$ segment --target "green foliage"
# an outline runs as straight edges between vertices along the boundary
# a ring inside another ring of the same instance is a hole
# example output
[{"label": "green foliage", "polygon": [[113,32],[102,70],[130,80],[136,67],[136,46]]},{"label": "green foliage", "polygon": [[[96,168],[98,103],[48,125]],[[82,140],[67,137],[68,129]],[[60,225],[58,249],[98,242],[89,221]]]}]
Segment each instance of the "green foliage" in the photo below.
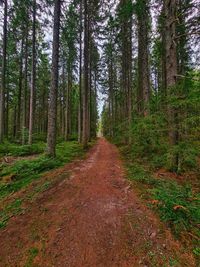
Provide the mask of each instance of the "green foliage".
[{"label": "green foliage", "polygon": [[45,143],[41,142],[30,145],[22,145],[14,144],[9,142],[5,142],[2,144],[0,144],[0,156],[25,156],[29,155],[38,154],[43,152],[45,147]]},{"label": "green foliage", "polygon": [[[132,120],[131,127],[128,127],[128,122],[115,119],[114,123],[113,123],[109,114],[109,107],[105,105],[102,115],[103,134],[117,144],[127,144],[131,139],[131,144],[129,148],[132,159],[141,159],[146,162],[150,163],[153,168],[166,168],[172,171],[180,173],[190,171],[199,171],[198,160],[200,156],[200,140],[199,136],[200,126],[200,88],[199,77],[200,73],[197,71],[190,71],[185,78],[180,80],[176,85],[169,89],[169,93],[167,97],[163,95],[162,88],[158,84],[158,91],[152,92],[150,102],[150,112],[145,117],[137,113],[136,107],[133,107],[134,111],[132,115]],[[160,48],[158,43],[156,47],[159,51],[155,51],[154,59],[159,58]],[[170,135],[176,136],[176,140],[170,141]]]},{"label": "green foliage", "polygon": [[29,256],[28,257],[27,264],[26,262],[25,267],[32,267],[33,265],[34,260],[35,258],[39,253],[39,249],[35,247],[31,248],[30,248],[28,252]]},{"label": "green foliage", "polygon": [[[150,205],[154,208],[159,212],[161,219],[167,222],[176,234],[178,234],[183,231],[187,230],[195,232],[195,234],[200,236],[200,233],[198,229],[198,225],[200,220],[200,194],[194,193],[189,185],[179,185],[177,182],[167,178],[163,179],[155,178],[149,170],[145,169],[143,165],[138,163],[130,164],[129,162],[128,167],[129,178],[134,181],[138,183],[139,187],[141,184],[142,191],[146,190],[144,194],[146,198],[155,200],[158,205]],[[145,184],[147,187],[143,188]]]},{"label": "green foliage", "polygon": [[197,226],[200,220],[200,195],[194,194],[189,186],[179,186],[176,182],[172,181],[162,182],[158,187],[151,190],[152,197],[160,202],[159,203],[157,208],[159,212],[162,219],[170,224],[177,234],[180,230],[189,230],[193,227]]},{"label": "green foliage", "polygon": [[[6,196],[9,194],[17,191],[31,183],[34,180],[39,178],[41,174],[45,172],[59,167],[79,156],[83,156],[84,152],[83,148],[76,142],[64,142],[57,145],[57,155],[56,159],[47,157],[44,154],[35,159],[31,160],[24,160],[16,161],[13,165],[5,167],[0,171],[0,177],[3,181],[0,181],[0,199]],[[5,182],[4,179],[5,177],[9,177],[10,182]]]},{"label": "green foliage", "polygon": [[129,176],[132,180],[149,185],[155,185],[159,183],[159,180],[158,180],[153,177],[152,176],[149,170],[144,169],[144,168],[141,164],[135,163],[133,163],[128,165],[128,170]]},{"label": "green foliage", "polygon": [[198,168],[198,158],[200,154],[199,151],[200,151],[199,148],[200,148],[199,144],[191,143],[190,141],[186,140],[181,142],[177,145],[168,149],[167,156],[166,164],[162,166],[164,166],[170,169],[170,165],[171,159],[173,156],[174,155],[178,155],[178,162],[177,173],[179,173],[190,170],[197,170]]},{"label": "green foliage", "polygon": [[140,118],[139,117],[135,118],[135,119],[132,124],[131,134],[133,142],[132,151],[132,156],[136,156],[140,155],[141,157],[148,156],[152,157],[156,154],[161,155],[166,152],[166,142],[164,134],[164,130],[166,127],[166,123],[163,116],[162,115],[154,114],[156,115],[151,115],[146,117]]},{"label": "green foliage", "polygon": [[83,156],[84,155],[84,151],[81,145],[79,144],[75,141],[71,141],[69,142],[63,142],[57,145],[56,153],[57,155],[58,160],[62,163],[61,164],[69,162],[74,158],[79,156]]},{"label": "green foliage", "polygon": [[200,248],[195,248],[194,250],[193,248],[193,253],[197,256],[199,257],[200,255]]}]

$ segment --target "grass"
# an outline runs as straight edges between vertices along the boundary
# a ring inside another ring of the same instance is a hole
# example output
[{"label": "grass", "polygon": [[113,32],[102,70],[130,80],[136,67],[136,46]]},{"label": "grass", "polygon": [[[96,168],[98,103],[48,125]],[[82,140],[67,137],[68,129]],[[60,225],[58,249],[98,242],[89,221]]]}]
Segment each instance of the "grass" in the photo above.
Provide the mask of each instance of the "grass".
[{"label": "grass", "polygon": [[16,192],[25,187],[29,184],[34,180],[40,178],[41,174],[45,172],[59,167],[69,162],[75,158],[79,156],[83,156],[84,152],[83,147],[76,142],[63,142],[57,145],[57,155],[56,159],[47,157],[44,154],[35,159],[31,160],[23,160],[17,161],[12,165],[3,167],[0,173],[0,199],[1,199],[14,192]]},{"label": "grass", "polygon": [[32,267],[33,265],[34,260],[37,256],[39,253],[39,249],[35,247],[31,248],[30,248],[28,252],[28,259],[26,265],[25,263],[25,267]]},{"label": "grass", "polygon": [[17,199],[0,211],[0,228],[4,228],[6,225],[11,216],[18,215],[16,214],[21,214],[23,211],[22,206],[21,208],[22,204],[22,200],[21,199]]},{"label": "grass", "polygon": [[22,205],[25,199],[29,201],[33,201],[35,197],[37,197],[39,193],[43,192],[50,188],[55,183],[52,181],[45,181],[45,182],[38,185],[24,198],[23,199],[19,198],[14,201],[10,204],[6,205],[3,209],[0,210],[0,229],[5,227],[10,218],[15,215],[18,215],[24,212],[24,210],[22,207]]}]

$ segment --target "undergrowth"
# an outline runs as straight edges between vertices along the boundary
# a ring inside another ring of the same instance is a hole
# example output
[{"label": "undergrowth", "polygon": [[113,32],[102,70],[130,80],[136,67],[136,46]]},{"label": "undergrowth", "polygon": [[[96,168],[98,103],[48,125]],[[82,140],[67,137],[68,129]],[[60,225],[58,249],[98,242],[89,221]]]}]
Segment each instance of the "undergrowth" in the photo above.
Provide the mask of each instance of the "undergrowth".
[{"label": "undergrowth", "polygon": [[[44,154],[35,159],[29,160],[21,160],[17,161],[12,165],[8,166],[4,166],[0,171],[0,200],[2,200],[7,196],[24,188],[37,179],[41,177],[44,172],[57,168],[73,160],[74,158],[83,156],[85,152],[81,145],[76,142],[63,142],[58,144],[56,150],[57,157],[55,158],[46,157]],[[0,228],[4,228],[7,224],[8,220],[13,216],[24,212],[22,205],[25,199],[17,199],[12,202],[8,204],[3,208],[0,209]],[[30,193],[26,196],[27,200],[31,201],[40,193],[46,190],[52,185],[53,187],[54,181],[48,181],[48,180],[43,183],[38,184]]]},{"label": "undergrowth", "polygon": [[23,210],[21,206],[22,206],[22,200],[20,199],[18,199],[14,201],[8,205],[3,209],[0,210],[0,228],[1,228],[5,227],[10,217],[15,215],[20,214],[24,211]]},{"label": "undergrowth", "polygon": [[84,152],[83,148],[76,142],[64,142],[57,145],[57,158],[50,158],[42,155],[35,159],[31,160],[24,160],[16,161],[13,165],[9,166],[4,166],[0,171],[0,199],[1,199],[8,195],[21,189],[29,184],[34,180],[40,178],[41,174],[45,172],[59,167],[69,162],[75,158],[75,157],[82,156]]},{"label": "undergrowth", "polygon": [[4,142],[3,144],[0,144],[0,157],[5,156],[26,156],[35,154],[39,154],[43,152],[45,147],[45,143],[44,142],[40,142],[30,145],[21,145],[8,142]]},{"label": "undergrowth", "polygon": [[196,257],[200,255],[197,255],[199,245],[200,235],[199,223],[200,221],[200,194],[192,191],[191,185],[187,184],[181,185],[175,181],[170,179],[164,178],[158,178],[154,176],[150,168],[149,168],[138,161],[138,162],[133,163],[129,161],[127,165],[128,175],[131,181],[135,183],[140,192],[142,197],[146,200],[149,206],[157,212],[160,216],[161,220],[165,221],[172,230],[176,237],[181,237],[182,235],[190,233],[191,234],[190,239],[192,239],[193,251]]}]

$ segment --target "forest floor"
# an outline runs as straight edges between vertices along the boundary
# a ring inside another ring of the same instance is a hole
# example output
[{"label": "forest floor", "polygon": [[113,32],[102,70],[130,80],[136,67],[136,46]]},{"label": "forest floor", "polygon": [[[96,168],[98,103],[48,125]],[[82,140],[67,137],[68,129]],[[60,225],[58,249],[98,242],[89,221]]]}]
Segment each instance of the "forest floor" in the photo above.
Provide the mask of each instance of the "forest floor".
[{"label": "forest floor", "polygon": [[117,148],[104,139],[99,139],[97,143],[88,153],[86,159],[79,160],[46,174],[56,180],[53,186],[41,191],[32,201],[28,201],[23,204],[23,212],[11,218],[6,227],[0,230],[0,266],[5,267],[17,266],[30,267],[38,266],[45,267],[68,267],[137,267],[191,266],[196,266],[192,254],[186,252],[182,244],[175,240],[170,231],[148,207],[140,200],[132,184],[127,181],[124,167]]}]

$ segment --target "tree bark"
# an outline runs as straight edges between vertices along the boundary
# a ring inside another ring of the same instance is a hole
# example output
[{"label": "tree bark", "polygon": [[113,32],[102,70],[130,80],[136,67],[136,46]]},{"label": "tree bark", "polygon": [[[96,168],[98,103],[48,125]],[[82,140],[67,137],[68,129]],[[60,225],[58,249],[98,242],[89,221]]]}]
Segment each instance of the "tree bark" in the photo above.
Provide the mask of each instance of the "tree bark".
[{"label": "tree bark", "polygon": [[53,43],[52,64],[51,83],[50,94],[49,107],[48,120],[48,124],[47,145],[47,155],[52,156],[50,157],[55,157],[56,153],[56,127],[57,105],[57,100],[58,82],[58,78],[59,56],[59,40],[60,24],[61,2],[61,0],[55,0],[54,13],[54,20],[53,39]]},{"label": "tree bark", "polygon": [[22,37],[21,46],[21,51],[19,63],[19,80],[18,97],[18,103],[17,114],[17,118],[16,131],[17,137],[21,136],[19,135],[21,130],[21,119],[22,103],[22,98],[23,76],[23,64],[24,48],[24,37]]},{"label": "tree bark", "polygon": [[[176,85],[177,69],[177,46],[175,41],[176,33],[176,0],[165,0],[164,2],[165,20],[165,31],[166,41],[165,45],[166,45],[165,49],[166,53],[166,81],[167,91],[168,95],[172,95],[171,94],[175,88],[172,88]],[[170,142],[172,146],[176,145],[178,142],[178,136],[177,117],[178,119],[177,113],[175,109],[169,105],[168,107],[169,117],[169,127],[170,129],[169,134]],[[175,170],[178,166],[178,154],[174,155],[171,164],[171,168]]]},{"label": "tree bark", "polygon": [[29,122],[29,138],[28,142],[30,146],[31,145],[33,140],[32,139],[33,133],[34,115],[35,96],[36,74],[36,0],[33,0],[33,21],[32,28],[33,26],[32,45],[32,65],[31,84],[30,99],[30,103]]},{"label": "tree bark", "polygon": [[2,68],[2,76],[1,80],[0,97],[0,143],[3,142],[4,134],[4,125],[5,115],[4,111],[5,105],[5,101],[6,83],[6,76],[7,58],[7,21],[8,11],[7,0],[4,0],[4,17],[3,36],[3,49]]},{"label": "tree bark", "polygon": [[82,135],[82,116],[83,118],[82,111],[82,29],[83,31],[82,23],[82,19],[83,13],[82,8],[82,0],[80,0],[80,25],[79,42],[79,61],[79,102],[78,119],[78,142],[81,143]]},{"label": "tree bark", "polygon": [[66,102],[65,119],[65,141],[68,141],[69,137],[70,127],[69,128],[70,124],[70,100],[71,84],[71,74],[69,69],[68,71],[68,78],[67,87],[66,98]]},{"label": "tree bark", "polygon": [[148,37],[148,24],[149,22],[148,15],[149,17],[148,10],[147,0],[143,0],[142,1],[138,1],[138,34],[138,110],[139,114],[143,114],[144,116],[148,115],[149,111],[150,86],[149,64]]},{"label": "tree bark", "polygon": [[89,30],[88,11],[88,4],[87,0],[84,0],[84,44],[84,81],[83,100],[83,123],[82,142],[84,147],[87,147],[88,141],[88,102],[89,84],[89,51],[88,53],[89,45]]},{"label": "tree bark", "polygon": [[27,104],[27,98],[28,80],[28,27],[26,30],[26,34],[25,51],[25,61],[24,78],[24,85],[23,100],[23,104],[22,121],[22,144],[23,146],[26,142],[25,132],[26,130],[26,122]]}]

